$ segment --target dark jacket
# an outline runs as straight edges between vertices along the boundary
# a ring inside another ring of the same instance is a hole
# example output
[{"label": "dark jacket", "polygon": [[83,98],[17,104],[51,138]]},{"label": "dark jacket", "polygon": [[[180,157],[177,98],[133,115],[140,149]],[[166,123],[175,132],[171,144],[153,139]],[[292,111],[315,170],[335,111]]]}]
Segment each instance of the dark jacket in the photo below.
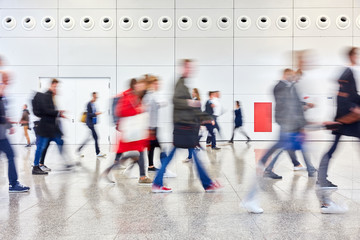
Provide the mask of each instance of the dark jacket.
[{"label": "dark jacket", "polygon": [[58,135],[62,135],[59,125],[57,121],[57,118],[60,112],[56,110],[53,100],[52,92],[49,90],[45,92],[41,98],[41,111],[43,111],[39,124],[37,131],[37,133],[39,136],[52,138]]},{"label": "dark jacket", "polygon": [[0,140],[1,140],[6,138],[6,133],[7,129],[11,128],[12,126],[10,122],[8,120],[6,116],[6,111],[5,107],[6,101],[4,97],[0,96]]},{"label": "dark jacket", "polygon": [[177,81],[175,88],[175,90],[173,98],[174,109],[173,110],[173,122],[175,123],[192,124],[199,124],[203,121],[209,120],[213,120],[212,119],[208,114],[204,113],[198,108],[194,108],[189,106],[187,101],[192,99],[188,88],[185,84],[185,79],[186,78],[182,77]]},{"label": "dark jacket", "polygon": [[30,113],[28,109],[24,109],[23,112],[20,122],[21,121],[28,122],[26,123],[22,123],[21,126],[29,126],[29,117]]},{"label": "dark jacket", "polygon": [[234,110],[235,116],[235,127],[241,127],[243,124],[242,115],[241,108]]},{"label": "dark jacket", "polygon": [[96,118],[97,116],[95,112],[93,112],[93,110],[91,106],[92,102],[91,104],[91,100],[87,105],[87,112],[86,125],[90,127],[93,127],[94,125],[93,118]]},{"label": "dark jacket", "polygon": [[[352,111],[350,109],[360,105],[360,97],[358,93],[355,79],[351,68],[346,68],[338,80],[339,86],[340,84],[337,99],[337,110],[335,120],[348,114]],[[354,122],[356,123],[342,125],[339,129],[332,133],[339,134],[349,136],[360,137],[360,122]]]},{"label": "dark jacket", "polygon": [[305,120],[303,108],[303,104],[300,100],[294,85],[287,84],[283,81],[279,81],[277,85],[274,87],[275,107],[275,121],[281,126],[281,131],[288,132],[297,132],[303,128],[306,124],[306,120]]}]

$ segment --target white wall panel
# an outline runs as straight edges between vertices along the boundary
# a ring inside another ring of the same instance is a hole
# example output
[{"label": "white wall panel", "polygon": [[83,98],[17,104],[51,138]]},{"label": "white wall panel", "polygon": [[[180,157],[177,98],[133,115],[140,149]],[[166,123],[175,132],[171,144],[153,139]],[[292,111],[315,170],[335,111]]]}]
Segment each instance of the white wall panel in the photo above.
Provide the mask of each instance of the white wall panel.
[{"label": "white wall panel", "polygon": [[0,8],[20,8],[24,9],[25,8],[57,8],[58,6],[58,1],[60,0],[33,0],[29,1],[25,0],[0,0]]},{"label": "white wall panel", "polygon": [[[65,9],[63,10],[59,10],[59,17],[57,21],[58,22],[59,34],[60,37],[97,37],[95,38],[102,37],[116,37],[116,29],[117,25],[116,16],[116,11],[112,10],[98,9],[99,10],[91,9],[84,10],[74,9]],[[75,20],[75,24],[74,28],[70,30],[66,30],[61,26],[62,20],[66,16],[71,16]],[[94,27],[90,30],[84,30],[81,26],[81,21],[84,16],[88,16],[92,18],[94,22]],[[111,30],[106,31],[101,28],[100,23],[102,17],[106,16],[111,18],[113,22],[113,26]]]},{"label": "white wall panel", "polygon": [[[37,9],[32,10],[16,9],[17,10],[11,9],[5,10],[0,10],[0,21],[2,22],[6,16],[11,16],[15,18],[16,22],[16,27],[12,30],[6,30],[1,23],[0,28],[0,36],[3,37],[57,37],[57,23],[53,29],[49,30],[45,30],[41,25],[42,19],[46,16],[52,16],[56,21],[57,17],[57,11],[54,9],[43,9],[41,10]],[[25,30],[22,25],[24,18],[30,16],[34,18],[36,23],[35,27],[31,30]]]},{"label": "white wall panel", "polygon": [[[235,9],[235,25],[239,17],[244,16],[248,16],[251,20],[251,26],[246,30],[239,29],[236,25],[235,30],[235,36],[238,37],[243,37],[243,36],[247,37],[252,36],[250,37],[271,36],[292,36],[293,19],[292,15],[293,9],[280,9],[276,10],[270,9]],[[258,19],[263,16],[265,16],[269,18],[271,22],[269,28],[264,30],[259,28],[257,24]],[[280,29],[277,25],[280,16],[287,16],[287,22],[288,26],[284,29]]]},{"label": "white wall panel", "polygon": [[235,38],[235,65],[268,65],[272,66],[275,65],[279,65],[283,66],[291,63],[292,38],[271,38],[271,40],[267,38]]},{"label": "white wall panel", "polygon": [[117,38],[117,64],[120,65],[159,65],[174,65],[174,39],[170,38]]},{"label": "white wall panel", "polygon": [[7,91],[9,94],[13,94],[18,93],[32,95],[33,92],[39,90],[39,77],[53,76],[57,76],[58,69],[57,66],[10,66],[5,69],[10,72],[11,76],[11,84]]},{"label": "white wall panel", "polygon": [[222,94],[233,94],[233,70],[232,66],[200,66],[196,67],[196,62],[194,68],[195,72],[192,78],[187,79],[187,84],[189,88],[198,88],[201,94],[207,96],[208,92],[216,90],[221,91]]},{"label": "white wall panel", "polygon": [[314,65],[342,65],[348,63],[345,57],[344,52],[348,47],[352,45],[352,37],[329,37],[325,38],[321,37],[295,37],[294,40],[294,50],[298,50],[311,49],[315,53],[316,59],[314,59]]},{"label": "white wall panel", "polygon": [[141,78],[145,74],[150,74],[159,77],[160,81],[160,85],[159,94],[165,95],[166,94],[172,94],[174,90],[174,85],[176,80],[174,77],[174,67],[170,66],[118,66],[117,69],[117,92],[121,92],[129,88],[129,83],[131,78]]},{"label": "white wall panel", "polygon": [[183,59],[188,58],[196,60],[198,65],[233,65],[233,38],[178,38],[176,40],[176,59]]},{"label": "white wall panel", "polygon": [[[122,9],[117,11],[117,16],[118,18],[116,22],[117,24],[117,36],[120,37],[174,37],[174,24],[176,24],[174,18],[174,11],[171,9],[167,9],[159,10],[151,9],[143,10],[145,9],[138,10],[136,9],[131,11]],[[164,16],[168,17],[173,25],[167,30],[163,30],[159,28],[159,19]],[[139,20],[145,16],[152,20],[152,27],[148,30],[144,30],[140,28],[139,24]],[[129,30],[125,30],[120,26],[120,22],[123,17],[129,17],[133,22],[133,27]]]},{"label": "white wall panel", "polygon": [[116,0],[75,0],[77,1],[69,0],[59,0],[59,8],[94,8],[98,9],[105,8],[115,8],[116,6]]},{"label": "white wall panel", "polygon": [[315,1],[311,0],[295,0],[294,3],[294,7],[297,8],[313,8],[330,7],[335,8],[348,7],[352,7],[353,5],[352,0],[344,0],[340,1],[336,0],[319,0]]},{"label": "white wall panel", "polygon": [[271,1],[255,0],[250,1],[246,0],[234,0],[235,2],[235,8],[269,8],[267,9],[272,8],[278,9],[281,8],[292,8],[293,4],[293,1],[285,0],[273,0]]},{"label": "white wall panel", "polygon": [[[305,15],[309,17],[311,22],[310,26],[306,29],[299,29],[294,23],[294,36],[352,36],[352,25],[355,21],[352,16],[353,16],[351,8],[341,8],[337,9],[295,9],[295,23],[299,17]],[[336,21],[339,16],[347,16],[348,19],[350,19],[351,23],[349,27],[345,29],[341,29],[337,26]],[[320,29],[317,25],[317,21],[320,16],[325,16],[330,19],[330,26],[326,29]]]},{"label": "white wall panel", "polygon": [[[354,8],[353,12],[353,14],[354,12],[352,20],[353,30],[353,36],[360,36],[360,8]],[[360,6],[360,3],[359,4]]]},{"label": "white wall panel", "polygon": [[0,50],[1,54],[5,57],[9,65],[46,65],[44,66],[53,65],[57,65],[57,38],[2,38],[0,41]]},{"label": "white wall panel", "polygon": [[116,92],[116,66],[59,66],[59,72],[58,76],[61,77],[82,77],[103,78],[110,78],[110,94],[115,96]]},{"label": "white wall panel", "polygon": [[234,94],[242,94],[246,95],[250,94],[257,95],[272,95],[272,91],[274,86],[282,77],[282,70],[290,66],[236,66],[234,70]]},{"label": "white wall panel", "polygon": [[117,7],[122,9],[125,8],[131,8],[129,9],[137,8],[156,8],[154,9],[163,8],[174,8],[175,4],[174,5],[175,0],[150,0],[152,1],[146,0],[117,0]]},{"label": "white wall panel", "polygon": [[[176,30],[176,36],[179,37],[233,37],[233,10],[229,9],[213,10],[215,9],[182,9],[176,11],[177,18],[175,24],[177,25]],[[178,25],[178,21],[180,21],[183,16],[187,16],[191,19],[192,23],[192,27],[188,30],[184,30],[180,29]],[[198,20],[205,16],[208,17],[210,21],[209,20],[210,25],[209,29],[203,30],[198,27]],[[222,31],[218,26],[218,20],[223,17],[227,17],[230,20],[228,29]]]},{"label": "white wall panel", "polygon": [[60,38],[59,41],[59,64],[62,65],[116,65],[116,38]]},{"label": "white wall panel", "polygon": [[215,9],[222,8],[233,8],[233,1],[236,1],[234,0],[224,0],[220,1],[216,0],[199,0],[195,1],[191,0],[176,0],[176,8],[204,8],[202,9],[209,8],[217,8]]}]

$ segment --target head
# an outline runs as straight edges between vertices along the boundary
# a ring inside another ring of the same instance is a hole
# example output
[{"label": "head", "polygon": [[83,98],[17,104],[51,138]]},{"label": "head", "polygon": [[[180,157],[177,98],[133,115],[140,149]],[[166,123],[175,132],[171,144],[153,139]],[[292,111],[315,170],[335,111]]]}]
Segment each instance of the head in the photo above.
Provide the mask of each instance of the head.
[{"label": "head", "polygon": [[135,90],[135,86],[137,82],[136,78],[132,78],[130,81],[129,86],[131,89]]},{"label": "head", "polygon": [[289,81],[289,82],[293,81],[294,75],[294,71],[292,69],[286,68],[283,72],[283,80]]},{"label": "head", "polygon": [[56,95],[57,91],[57,87],[59,83],[59,82],[58,80],[54,78],[54,79],[51,80],[51,84],[49,90],[54,94],[52,95]]},{"label": "head", "polygon": [[145,79],[141,79],[139,80],[138,80],[134,86],[134,90],[136,95],[137,95],[141,98],[145,95],[146,89],[146,81]]},{"label": "head", "polygon": [[214,92],[213,91],[209,91],[208,93],[209,99],[212,99],[214,96]]},{"label": "head", "polygon": [[24,104],[23,107],[23,109],[27,109],[28,108],[27,104]]},{"label": "head", "polygon": [[192,60],[188,59],[184,59],[183,61],[182,59],[182,77],[188,78],[191,74],[193,69],[192,68]]},{"label": "head", "polygon": [[5,86],[9,85],[10,79],[10,77],[8,73],[6,72],[1,72],[2,84],[7,85]]},{"label": "head", "polygon": [[97,92],[93,92],[92,95],[92,100],[90,101],[95,102],[97,100],[98,96],[97,97]]},{"label": "head", "polygon": [[199,92],[197,88],[194,88],[192,91],[192,96],[193,98],[197,98],[197,100],[201,100],[200,97],[200,96]]},{"label": "head", "polygon": [[159,84],[160,86],[158,78],[152,75],[145,75],[146,87],[146,89],[156,91],[160,90],[159,89]]},{"label": "head", "polygon": [[237,108],[240,108],[240,102],[238,101],[236,101],[235,104]]},{"label": "head", "polygon": [[221,97],[220,91],[215,91],[214,93],[214,97],[219,98]]},{"label": "head", "polygon": [[348,57],[350,61],[351,65],[357,65],[358,52],[358,48],[354,47],[353,47],[349,49],[348,53]]}]

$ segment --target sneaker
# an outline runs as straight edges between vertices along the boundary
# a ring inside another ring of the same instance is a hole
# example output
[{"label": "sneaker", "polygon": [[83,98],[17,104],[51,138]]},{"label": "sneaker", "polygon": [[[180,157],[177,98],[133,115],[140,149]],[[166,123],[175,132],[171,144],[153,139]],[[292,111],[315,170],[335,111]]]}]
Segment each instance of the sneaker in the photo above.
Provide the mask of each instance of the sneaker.
[{"label": "sneaker", "polygon": [[249,137],[246,142],[247,145],[251,140]]},{"label": "sneaker", "polygon": [[177,177],[177,174],[169,170],[166,170],[163,176],[165,178],[173,178]]},{"label": "sneaker", "polygon": [[142,179],[140,177],[138,183],[138,184],[143,185],[148,185],[152,184],[153,180],[150,178],[145,176],[146,177]]},{"label": "sneaker", "polygon": [[280,176],[271,171],[265,171],[263,175],[264,178],[280,179],[282,179],[282,176]]},{"label": "sneaker", "polygon": [[40,166],[40,168],[42,171],[49,172],[51,171],[51,169],[44,165]]},{"label": "sneaker", "polygon": [[234,142],[230,140],[229,142],[228,140],[228,143],[233,144]]},{"label": "sneaker", "polygon": [[150,167],[152,168],[148,167],[148,171],[157,171],[160,170],[155,167]]},{"label": "sneaker", "polygon": [[348,211],[348,208],[346,206],[342,206],[335,204],[337,203],[332,202],[328,203],[330,204],[322,205],[320,211],[324,214],[340,214],[344,213]]},{"label": "sneaker", "polygon": [[100,153],[95,156],[99,157],[106,157],[106,154],[100,152]]},{"label": "sneaker", "polygon": [[216,146],[217,147],[212,147],[212,150],[221,150],[221,148],[220,148]]},{"label": "sneaker", "polygon": [[301,166],[303,165],[299,165],[294,167],[294,171],[303,171],[307,169],[308,168]]},{"label": "sneaker", "polygon": [[185,158],[187,159],[183,160],[184,163],[192,162],[192,158]]},{"label": "sneaker", "polygon": [[248,212],[252,213],[259,214],[263,213],[264,210],[260,207],[259,206],[256,200],[252,200],[248,201],[244,201],[243,200],[242,205]]},{"label": "sneaker", "polygon": [[211,147],[211,144],[206,144],[206,147]]},{"label": "sneaker", "polygon": [[31,146],[31,144],[29,144],[25,145],[26,148],[30,148]]},{"label": "sneaker", "polygon": [[45,175],[49,173],[44,171],[38,166],[33,166],[32,170],[32,174],[35,175]]},{"label": "sneaker", "polygon": [[152,192],[155,193],[169,193],[173,191],[171,190],[173,189],[169,188],[162,186],[161,187],[154,184],[152,186]]},{"label": "sneaker", "polygon": [[212,182],[210,186],[206,188],[205,189],[206,192],[213,192],[223,187],[217,182],[219,181],[214,181],[216,182]]},{"label": "sneaker", "polygon": [[30,187],[25,186],[21,184],[17,181],[15,185],[10,185],[9,183],[9,192],[12,193],[17,193],[28,192],[30,189]]},{"label": "sneaker", "polygon": [[317,184],[321,187],[319,188],[328,189],[336,189],[339,187],[328,180],[327,179],[323,182],[321,182],[317,181],[316,185]]}]

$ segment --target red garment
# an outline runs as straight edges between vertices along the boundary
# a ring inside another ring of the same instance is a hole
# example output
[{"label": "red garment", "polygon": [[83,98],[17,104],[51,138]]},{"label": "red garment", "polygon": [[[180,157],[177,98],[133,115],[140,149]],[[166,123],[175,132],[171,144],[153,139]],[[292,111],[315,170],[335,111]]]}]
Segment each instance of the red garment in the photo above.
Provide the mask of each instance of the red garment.
[{"label": "red garment", "polygon": [[[134,93],[132,89],[127,89],[129,90],[124,91],[122,96],[117,105],[116,109],[116,113],[121,117],[128,117],[143,113],[145,111],[145,107],[143,106],[140,98],[135,94]],[[122,153],[130,151],[138,151],[142,152],[147,147],[149,143],[149,138],[137,141],[131,142],[123,142],[120,135],[119,147],[118,145],[117,153]]]}]

